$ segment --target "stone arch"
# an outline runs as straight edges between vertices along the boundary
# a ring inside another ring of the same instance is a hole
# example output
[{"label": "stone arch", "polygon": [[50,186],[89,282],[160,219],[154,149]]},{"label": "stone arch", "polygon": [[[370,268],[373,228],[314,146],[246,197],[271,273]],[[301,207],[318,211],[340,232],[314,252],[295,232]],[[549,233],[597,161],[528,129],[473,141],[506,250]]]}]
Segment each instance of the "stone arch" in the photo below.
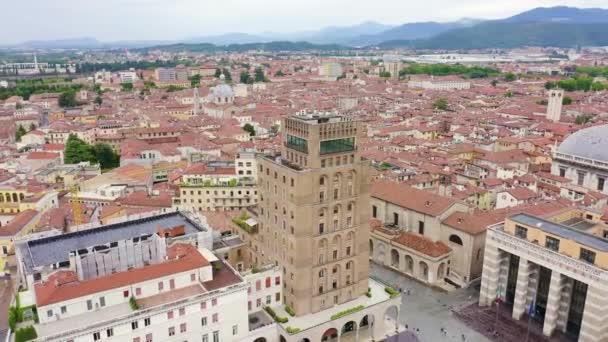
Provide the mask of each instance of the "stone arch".
[{"label": "stone arch", "polygon": [[355,170],[349,170],[347,174],[347,192],[348,196],[352,196],[356,195],[355,191],[356,181],[357,177],[356,176],[357,174]]},{"label": "stone arch", "polygon": [[371,314],[367,314],[360,319],[358,329],[359,340],[364,341],[371,340],[373,335],[373,328],[375,321],[375,317]]},{"label": "stone arch", "polygon": [[357,331],[358,326],[357,322],[353,321],[348,321],[342,326],[341,330],[340,337],[354,335],[356,334],[356,329]]},{"label": "stone arch", "polygon": [[303,338],[298,341],[300,342],[311,342],[310,339],[306,338]]},{"label": "stone arch", "polygon": [[334,341],[338,339],[338,330],[335,328],[329,328],[323,333],[321,337],[321,341]]},{"label": "stone arch", "polygon": [[328,259],[328,242],[326,238],[321,238],[323,239],[319,240],[318,246],[317,251],[318,249],[318,253],[317,260],[320,265],[321,264],[325,263]]},{"label": "stone arch", "polygon": [[338,230],[342,227],[341,224],[342,207],[340,204],[336,204],[336,205],[332,207],[332,216],[333,220],[332,225],[332,231],[334,231]]},{"label": "stone arch", "polygon": [[315,291],[318,291],[319,294],[323,293],[327,291],[327,282],[329,278],[329,276],[326,268],[322,268],[317,271],[316,278],[315,276],[314,281],[313,286],[315,286]]},{"label": "stone arch", "polygon": [[330,285],[332,289],[338,289],[342,286],[343,282],[342,275],[342,265],[338,264],[336,264],[332,266],[331,273],[331,283]]},{"label": "stone arch", "polygon": [[256,339],[255,338],[254,342],[267,342],[267,339],[264,337],[260,337]]},{"label": "stone arch", "polygon": [[355,265],[354,261],[350,260],[345,265],[345,281],[346,285],[350,285],[350,284],[354,283],[355,275]]},{"label": "stone arch", "polygon": [[351,231],[346,234],[346,240],[344,246],[344,251],[345,255],[350,256],[356,254],[355,249],[355,233]]},{"label": "stone arch", "polygon": [[382,263],[383,265],[385,262],[385,255],[386,247],[384,243],[380,242],[379,242],[377,247],[377,251],[376,260]]},{"label": "stone arch", "polygon": [[438,280],[442,280],[446,276],[445,271],[446,273],[446,268],[445,263],[440,263],[440,264],[438,267],[437,274],[437,278]]},{"label": "stone arch", "polygon": [[25,197],[23,193],[19,193],[19,198],[21,201],[24,200]]},{"label": "stone arch", "polygon": [[384,315],[384,320],[388,323],[389,327],[392,323],[397,331],[399,328],[399,309],[397,305],[391,305],[385,310]]},{"label": "stone arch", "polygon": [[419,264],[419,277],[426,282],[430,281],[429,280],[429,270],[428,266],[424,261],[420,261]]},{"label": "stone arch", "polygon": [[374,253],[374,244],[372,239],[369,239],[369,254],[373,259]]},{"label": "stone arch", "polygon": [[332,180],[332,185],[333,183],[332,189],[332,193],[331,195],[334,200],[340,199],[342,196],[342,179],[343,177],[341,172],[338,172],[333,175]]},{"label": "stone arch", "polygon": [[391,266],[399,269],[400,267],[400,255],[398,251],[396,249],[392,248],[390,252],[391,256]]},{"label": "stone arch", "polygon": [[342,238],[340,234],[336,234],[332,239],[332,243],[331,248],[332,254],[331,259],[334,260],[340,258],[342,255],[342,247],[343,243],[342,242]]},{"label": "stone arch", "polygon": [[462,240],[458,235],[454,234],[453,234],[449,236],[449,241],[455,244],[461,245],[461,246],[463,245],[463,241]]},{"label": "stone arch", "polygon": [[282,335],[280,335],[280,337],[279,341],[282,342],[287,342],[286,338]]},{"label": "stone arch", "polygon": [[405,255],[405,271],[408,273],[413,273],[414,271],[414,262],[413,258],[409,255]]}]

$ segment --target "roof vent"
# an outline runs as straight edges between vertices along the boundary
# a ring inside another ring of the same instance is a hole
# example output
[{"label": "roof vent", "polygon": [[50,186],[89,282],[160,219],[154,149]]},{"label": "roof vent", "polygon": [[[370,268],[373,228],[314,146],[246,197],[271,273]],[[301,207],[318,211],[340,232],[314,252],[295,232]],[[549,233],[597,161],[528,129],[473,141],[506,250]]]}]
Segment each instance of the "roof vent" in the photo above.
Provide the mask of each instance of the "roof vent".
[{"label": "roof vent", "polygon": [[425,205],[427,206],[427,207],[431,205],[431,202],[430,201],[426,201]]},{"label": "roof vent", "polygon": [[458,218],[458,222],[459,224],[463,222],[463,219],[462,218]]}]

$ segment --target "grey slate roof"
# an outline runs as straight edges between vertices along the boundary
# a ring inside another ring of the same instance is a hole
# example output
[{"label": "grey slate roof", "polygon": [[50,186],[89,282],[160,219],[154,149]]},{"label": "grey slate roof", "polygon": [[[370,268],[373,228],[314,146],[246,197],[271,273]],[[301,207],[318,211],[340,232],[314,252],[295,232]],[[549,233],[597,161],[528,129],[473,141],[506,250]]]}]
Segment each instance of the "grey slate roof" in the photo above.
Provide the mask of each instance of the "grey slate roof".
[{"label": "grey slate roof", "polygon": [[27,248],[28,251],[23,251],[21,255],[25,256],[23,261],[29,270],[35,267],[44,266],[69,260],[69,252],[85,248],[138,237],[154,234],[158,228],[169,228],[184,225],[186,234],[191,234],[205,230],[202,226],[192,221],[182,213],[176,212],[172,212],[154,216],[128,221],[76,232],[28,241],[20,246],[20,248]]},{"label": "grey slate roof", "polygon": [[608,162],[608,125],[602,125],[600,126],[595,126],[580,130],[567,137],[560,145],[557,150],[558,153],[568,154],[601,161]]},{"label": "grey slate roof", "polygon": [[523,213],[522,213],[511,216],[510,219],[514,222],[537,228],[543,231],[563,238],[572,240],[576,242],[602,252],[608,252],[608,240],[580,231],[574,228],[546,220],[530,215]]}]

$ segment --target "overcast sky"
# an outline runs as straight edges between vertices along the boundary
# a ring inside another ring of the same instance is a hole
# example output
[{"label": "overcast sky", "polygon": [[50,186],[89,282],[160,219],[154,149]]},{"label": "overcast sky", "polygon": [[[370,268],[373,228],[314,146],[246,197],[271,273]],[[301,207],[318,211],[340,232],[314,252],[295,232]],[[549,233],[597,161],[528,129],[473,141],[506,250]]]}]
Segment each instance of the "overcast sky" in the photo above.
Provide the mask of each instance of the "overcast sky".
[{"label": "overcast sky", "polygon": [[192,37],[233,32],[258,33],[263,32],[289,32],[318,29],[329,25],[344,26],[371,20],[387,24],[397,24],[420,21],[448,21],[464,17],[489,19],[506,17],[535,7],[563,5],[582,7],[608,7],[607,0],[509,0],[505,1],[487,0],[304,0],[2,0],[2,6],[0,44],[8,44],[31,40],[48,40],[81,37],[93,37],[103,41],[130,40],[184,39]]}]

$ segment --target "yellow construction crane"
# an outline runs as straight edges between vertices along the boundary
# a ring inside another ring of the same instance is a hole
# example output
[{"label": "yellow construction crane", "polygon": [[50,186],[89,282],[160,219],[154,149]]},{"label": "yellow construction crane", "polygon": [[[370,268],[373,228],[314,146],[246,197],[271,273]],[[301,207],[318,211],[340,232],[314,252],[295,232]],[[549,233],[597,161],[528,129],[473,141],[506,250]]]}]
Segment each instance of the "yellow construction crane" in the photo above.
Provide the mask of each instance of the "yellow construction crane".
[{"label": "yellow construction crane", "polygon": [[82,218],[82,210],[78,194],[78,186],[75,184],[73,184],[70,189],[71,193],[71,203],[75,225],[78,226],[82,224],[83,223]]}]

